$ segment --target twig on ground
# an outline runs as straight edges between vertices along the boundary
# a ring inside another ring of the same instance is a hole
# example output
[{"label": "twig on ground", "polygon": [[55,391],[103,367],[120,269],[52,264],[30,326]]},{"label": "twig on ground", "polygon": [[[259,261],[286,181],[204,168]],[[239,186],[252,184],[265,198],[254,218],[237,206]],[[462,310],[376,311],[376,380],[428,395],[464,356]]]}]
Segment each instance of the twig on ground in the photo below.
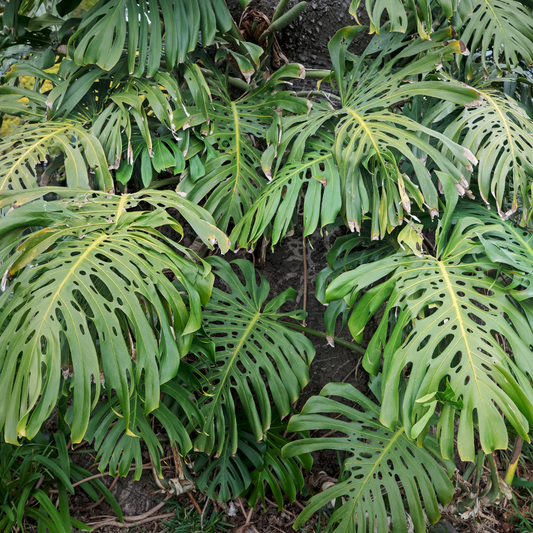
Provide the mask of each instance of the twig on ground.
[{"label": "twig on ground", "polygon": [[362,359],[361,357],[356,365],[354,370],[352,371],[352,369],[342,381],[343,383],[346,382],[346,381],[352,373],[353,372],[354,372],[354,380],[356,383],[359,368],[362,361]]},{"label": "twig on ground", "polygon": [[[295,516],[292,512],[284,508],[286,507],[282,506],[282,510],[281,511],[286,513],[293,517]],[[267,498],[265,496],[265,500],[270,504],[276,507],[278,507],[278,505]]]},{"label": "twig on ground", "polygon": [[144,520],[156,512],[163,507],[171,496],[172,495],[167,495],[164,500],[150,510],[140,515],[130,516],[124,516],[124,520],[130,522],[136,522]]},{"label": "twig on ground", "polygon": [[304,508],[306,507],[297,500],[295,500],[294,503],[295,504],[302,510],[306,509]]},{"label": "twig on ground", "polygon": [[203,514],[202,513],[202,511],[198,504],[193,495],[189,492],[188,495],[189,498],[194,505],[199,515]]},{"label": "twig on ground", "polygon": [[244,510],[243,498],[240,497],[236,499],[241,509],[243,514],[246,521],[245,525],[249,524],[253,513],[253,508],[251,508],[249,513],[246,513],[245,508]]},{"label": "twig on ground", "polygon": [[[74,488],[82,484],[92,480],[95,479],[107,476],[111,476],[113,477],[111,473],[109,471],[104,473],[96,474],[94,475],[83,479],[79,481],[72,484],[73,489]],[[142,470],[151,468],[151,464],[146,464],[141,466]],[[49,489],[50,494],[51,493],[58,493],[57,489]],[[131,467],[128,471],[132,471],[136,469],[136,467]]]},{"label": "twig on ground", "polygon": [[207,497],[204,507],[203,507],[200,519],[201,530],[203,531],[204,527],[203,526],[203,521],[205,512],[210,501],[209,497],[208,499]]},{"label": "twig on ground", "polygon": [[167,518],[175,517],[175,513],[166,513],[147,518],[139,521],[130,523],[126,522],[122,523],[114,520],[103,521],[99,523],[94,523],[88,524],[92,529],[96,529],[107,526],[119,527],[128,528],[133,527],[156,520],[161,520]]}]

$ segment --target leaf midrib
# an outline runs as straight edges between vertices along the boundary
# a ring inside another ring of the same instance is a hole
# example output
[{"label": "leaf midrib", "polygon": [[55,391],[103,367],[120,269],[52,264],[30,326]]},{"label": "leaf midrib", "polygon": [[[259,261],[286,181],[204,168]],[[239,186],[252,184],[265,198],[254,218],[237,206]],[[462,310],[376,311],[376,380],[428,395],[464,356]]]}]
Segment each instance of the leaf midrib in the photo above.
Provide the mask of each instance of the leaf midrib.
[{"label": "leaf midrib", "polygon": [[461,333],[464,343],[470,366],[472,370],[472,377],[478,392],[479,398],[482,398],[482,394],[479,385],[480,381],[476,373],[476,367],[472,359],[471,350],[469,346],[467,334],[464,327],[464,322],[462,319],[462,314],[459,308],[458,302],[454,291],[454,287],[448,275],[445,264],[441,261],[437,261],[438,266],[444,278],[457,318]]},{"label": "leaf midrib", "polygon": [[488,0],[484,0],[486,7],[490,10],[492,14],[494,19],[499,27],[506,42],[508,42],[507,36],[506,33],[503,28],[499,18],[495,11]]},{"label": "leaf midrib", "polygon": [[368,480],[374,473],[380,464],[384,463],[386,460],[386,454],[390,452],[390,450],[397,440],[402,436],[405,431],[404,426],[396,432],[394,436],[389,443],[378,457],[378,460],[374,464],[374,465],[369,472],[361,482],[360,487],[356,495],[352,496],[353,500],[353,507],[355,507],[359,500],[360,496],[367,484]]},{"label": "leaf midrib", "polygon": [[[351,108],[345,108],[352,117],[354,119],[358,122],[366,134],[373,146],[382,166],[385,167],[385,163],[383,160],[381,152],[372,135],[370,130],[367,126],[362,117],[358,114]],[[353,139],[355,141],[355,135]]]},{"label": "leaf midrib", "polygon": [[261,311],[257,311],[252,317],[248,326],[244,331],[237,345],[232,352],[230,357],[225,366],[226,368],[223,376],[217,385],[215,394],[212,396],[212,400],[206,417],[206,423],[210,423],[214,416],[214,411],[225,389],[225,385],[230,376],[230,372],[241,349],[251,331],[261,316]]},{"label": "leaf midrib", "polygon": [[4,189],[6,185],[10,178],[14,179],[13,174],[14,170],[18,168],[22,165],[21,161],[25,161],[29,153],[35,150],[35,147],[47,142],[51,138],[55,137],[71,128],[75,129],[72,125],[68,124],[61,128],[53,130],[50,134],[40,138],[38,141],[30,145],[30,146],[18,160],[14,164],[9,170],[6,175],[4,180],[0,185],[0,189]]}]

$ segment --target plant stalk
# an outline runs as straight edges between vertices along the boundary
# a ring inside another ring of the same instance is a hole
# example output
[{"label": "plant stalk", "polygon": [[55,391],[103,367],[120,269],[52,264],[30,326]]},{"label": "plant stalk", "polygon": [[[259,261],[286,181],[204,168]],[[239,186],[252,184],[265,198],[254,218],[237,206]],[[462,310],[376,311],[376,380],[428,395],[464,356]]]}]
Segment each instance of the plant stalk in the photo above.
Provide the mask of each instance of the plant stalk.
[{"label": "plant stalk", "polygon": [[518,436],[515,443],[513,450],[513,454],[510,462],[507,469],[504,480],[510,487],[513,481],[524,441],[520,436]]},{"label": "plant stalk", "polygon": [[324,78],[328,76],[333,72],[329,70],[327,70],[305,69],[305,77],[311,79],[320,79]]},{"label": "plant stalk", "polygon": [[[314,336],[322,338],[327,339],[328,336],[324,333],[313,329],[296,324],[284,321],[278,321],[283,325],[292,329],[310,334]],[[334,343],[344,346],[363,355],[365,354],[365,350],[363,347],[345,340],[334,337],[333,338]]]},{"label": "plant stalk", "polygon": [[[249,91],[250,87],[245,81],[237,78],[232,77],[228,77],[227,80],[229,85],[233,86],[244,91]],[[213,72],[206,68],[200,67],[200,69],[203,75],[209,78],[214,78],[215,76]]]}]

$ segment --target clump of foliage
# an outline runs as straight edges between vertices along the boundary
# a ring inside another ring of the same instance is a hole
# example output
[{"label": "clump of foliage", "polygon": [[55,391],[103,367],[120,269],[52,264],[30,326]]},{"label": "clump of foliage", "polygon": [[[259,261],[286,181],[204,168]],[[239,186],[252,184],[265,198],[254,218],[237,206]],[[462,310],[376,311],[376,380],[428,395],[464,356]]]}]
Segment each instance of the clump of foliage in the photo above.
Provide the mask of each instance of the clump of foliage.
[{"label": "clump of foliage", "polygon": [[[3,526],[35,521],[43,528],[59,513],[61,527],[68,528],[67,496],[69,463],[64,442],[56,441],[54,459],[39,451],[50,480],[36,488],[29,446],[45,446],[42,425],[59,403],[73,443],[94,442],[100,470],[125,476],[134,464],[136,480],[142,472],[141,442],[145,445],[160,476],[163,447],[154,424],[164,429],[174,449],[193,463],[196,486],[212,498],[226,501],[246,494],[253,506],[270,491],[280,506],[305,486],[301,469],[311,469],[311,451],[328,448],[345,452],[338,485],[312,497],[296,526],[329,501],[336,502],[329,526],[337,531],[388,531],[406,531],[408,519],[418,533],[440,518],[440,508],[453,498],[454,439],[460,459],[483,467],[484,454],[509,448],[508,432],[526,441],[533,418],[532,210],[533,138],[532,100],[533,16],[530,0],[366,2],[371,28],[357,25],[340,29],[329,44],[332,71],[314,71],[282,60],[275,36],[303,12],[305,1],[291,8],[282,0],[268,23],[260,16],[246,32],[235,24],[223,0],[101,0],[82,17],[71,16],[79,2],[10,1],[5,4],[0,52],[0,113],[20,119],[21,125],[0,141],[0,279],[0,428],[5,448],[22,444],[19,455],[2,454],[3,471],[21,469],[30,482],[2,489]],[[277,246],[301,219],[304,239],[318,230],[342,225],[347,229],[328,253],[328,266],[317,278],[317,298],[327,305],[323,327],[331,340],[341,323],[358,343],[371,318],[380,317],[362,363],[373,379],[374,402],[349,385],[331,383],[296,415],[292,406],[308,381],[315,348],[282,317],[303,320],[305,311],[282,312],[283,305],[297,296],[293,289],[271,296],[268,282],[244,259],[231,263],[216,255],[206,258],[202,251]],[[349,51],[355,36],[370,31],[374,35],[361,56]],[[187,226],[204,244],[195,252],[179,242]],[[489,454],[491,476],[484,493],[498,497],[498,475]],[[44,488],[57,487],[61,509],[54,512]],[[318,79],[316,91],[293,90],[305,77]],[[309,430],[327,430],[330,436],[309,438]],[[41,507],[26,506],[25,498],[35,498]]]}]

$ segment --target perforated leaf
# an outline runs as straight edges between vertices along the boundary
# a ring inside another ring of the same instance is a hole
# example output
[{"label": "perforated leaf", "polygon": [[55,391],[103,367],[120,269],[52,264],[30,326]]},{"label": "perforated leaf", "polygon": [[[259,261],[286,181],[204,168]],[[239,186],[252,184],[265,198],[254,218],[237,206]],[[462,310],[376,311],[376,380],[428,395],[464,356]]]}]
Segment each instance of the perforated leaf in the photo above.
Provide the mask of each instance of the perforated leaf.
[{"label": "perforated leaf", "polygon": [[296,499],[298,492],[304,488],[305,482],[302,469],[311,470],[313,459],[310,454],[304,452],[292,457],[282,457],[282,447],[295,437],[291,434],[287,435],[287,424],[276,420],[266,433],[262,450],[263,466],[252,471],[252,478],[254,485],[253,489],[248,497],[248,504],[256,505],[259,497],[264,505],[268,487],[278,505],[278,512],[282,511],[285,497],[292,503]]},{"label": "perforated leaf", "polygon": [[[405,33],[409,25],[409,13],[412,19],[416,20],[417,30],[420,36],[425,39],[429,38],[432,30],[432,23],[431,4],[429,0],[422,0],[416,3],[412,0],[366,0],[365,5],[370,21],[369,32],[379,34],[382,27],[382,21],[387,20],[385,29],[394,32]],[[352,0],[349,11],[359,23],[357,10],[358,12],[360,6],[361,0]]]},{"label": "perforated leaf", "polygon": [[[169,247],[165,238],[154,228],[169,225],[179,232],[182,228],[160,207],[152,211],[125,211],[138,204],[141,198],[162,206],[185,207],[180,211],[195,226],[213,228],[201,215],[210,216],[195,205],[191,207],[175,193],[154,191],[122,196],[89,193],[54,202],[30,202],[32,195],[42,195],[48,191],[42,188],[17,195],[23,206],[10,213],[3,222],[5,229],[2,254],[18,246],[17,250],[2,267],[4,290],[0,319],[3,329],[0,339],[1,422],[7,442],[17,442],[18,436],[34,436],[55,406],[63,368],[72,369],[74,412],[72,423],[72,441],[79,442],[85,433],[91,409],[98,400],[102,370],[108,395],[114,391],[119,400],[127,429],[130,421],[130,394],[142,384],[145,414],[159,406],[160,385],[175,376],[182,356],[186,354],[192,340],[192,333],[201,326],[201,306],[207,302],[213,278],[207,265],[194,263],[189,252],[174,241]],[[180,281],[176,287],[168,278],[166,272]],[[73,191],[54,189],[68,196]],[[26,230],[42,227],[25,236]],[[5,283],[11,277],[9,288],[5,291]]]},{"label": "perforated leaf", "polygon": [[188,199],[196,203],[205,198],[205,208],[213,215],[220,229],[224,231],[232,224],[237,224],[249,210],[268,181],[261,171],[261,153],[256,146],[259,140],[269,136],[269,131],[275,130],[275,142],[278,143],[276,124],[280,120],[273,108],[306,113],[307,109],[306,100],[293,97],[287,92],[276,92],[279,79],[289,74],[294,76],[294,65],[289,65],[280,69],[257,89],[235,101],[231,101],[222,77],[212,89],[213,102],[207,111],[212,130],[205,140],[214,148],[213,153],[208,149],[203,159],[204,173],[200,176],[194,176],[192,171],[179,183],[178,191],[185,194]]},{"label": "perforated leaf", "polygon": [[[130,406],[132,417],[128,432],[117,395],[110,401],[101,401],[93,412],[85,437],[87,441],[93,443],[97,453],[96,458],[100,472],[109,471],[112,476],[127,476],[135,463],[134,480],[141,478],[143,461],[141,444],[147,447],[156,470],[162,476],[161,461],[164,451],[157,435],[159,428],[154,428],[152,421],[146,417],[144,406],[144,391],[142,385],[132,396]],[[191,450],[192,444],[185,426],[190,422],[196,427],[203,426],[203,417],[190,396],[190,392],[182,384],[180,373],[167,383],[161,385],[162,402],[150,413],[156,424],[162,426],[171,443],[184,455]]]},{"label": "perforated leaf", "polygon": [[[341,109],[320,108],[298,127],[286,129],[279,146],[291,148],[290,160],[300,161],[305,153],[304,147],[309,140],[327,121],[335,121],[334,159],[339,169],[343,205],[341,211],[350,229],[360,231],[363,216],[368,213],[372,218],[372,239],[381,238],[401,223],[410,212],[412,200],[421,208],[427,207],[433,217],[439,212],[437,187],[429,171],[430,165],[449,176],[463,191],[467,184],[460,167],[469,167],[477,162],[471,153],[441,134],[391,109],[394,104],[410,99],[420,94],[463,105],[477,98],[475,90],[455,84],[436,81],[420,81],[420,76],[432,71],[461,50],[460,42],[453,42],[445,46],[437,43],[446,36],[444,31],[431,43],[417,40],[407,46],[403,44],[401,35],[376,37],[367,49],[366,54],[379,52],[378,56],[369,60],[349,53],[346,49],[359,31],[360,27],[347,27],[337,32],[328,45],[334,69],[334,74],[341,100]],[[441,141],[448,150],[447,157],[435,147],[435,141]],[[412,58],[421,52],[427,52],[417,59]],[[407,60],[404,66],[399,67],[401,60]],[[393,51],[394,59],[387,59]],[[404,173],[407,166],[410,175]]]},{"label": "perforated leaf", "polygon": [[[291,418],[289,425],[291,431],[331,430],[335,433],[331,437],[304,439],[289,443],[283,449],[283,457],[290,457],[298,453],[329,449],[342,451],[347,454],[338,483],[313,497],[296,521],[294,528],[301,527],[315,512],[332,500],[337,500],[336,508],[329,521],[337,532],[351,532],[364,533],[371,531],[386,533],[390,531],[388,520],[390,515],[393,533],[403,533],[408,531],[406,512],[411,516],[415,533],[426,532],[424,512],[432,524],[440,519],[438,504],[444,505],[451,500],[454,490],[445,471],[432,454],[409,439],[403,426],[398,426],[393,432],[379,422],[379,407],[349,384],[332,383],[323,388],[319,396],[313,396],[305,405],[301,414]],[[350,407],[325,396],[337,396],[354,403],[356,407]],[[325,416],[321,413],[338,416]]]},{"label": "perforated leaf", "polygon": [[[353,269],[361,265],[371,263],[389,255],[395,249],[392,244],[381,241],[373,246],[368,237],[351,234],[337,238],[327,254],[328,266],[319,272],[316,278],[315,296],[322,304],[326,304],[326,289],[329,284],[342,273]],[[346,326],[347,321],[350,310],[344,300],[339,300],[328,305],[324,315],[325,332],[333,338],[336,334],[337,318],[342,315],[342,328]],[[358,342],[363,341],[361,336],[354,339]]]},{"label": "perforated leaf", "polygon": [[[266,115],[261,116],[261,107],[244,109],[233,102],[213,103],[214,111],[209,115],[214,127],[213,133],[206,141],[215,147],[216,151],[214,157],[205,159],[203,176],[194,176],[191,171],[179,184],[178,191],[185,194],[190,201],[197,203],[206,198],[205,207],[217,221],[219,228],[225,231],[231,223],[237,223],[251,206],[267,180],[259,174],[261,152],[254,147],[247,134],[264,135],[265,124],[270,118]],[[259,117],[251,115],[255,111]]]},{"label": "perforated leaf", "polygon": [[304,206],[304,236],[312,234],[318,226],[323,227],[327,224],[334,222],[342,206],[340,176],[331,151],[334,140],[333,134],[323,129],[317,137],[309,140],[306,145],[306,151],[301,161],[288,162],[275,172],[271,182],[266,186],[231,234],[231,240],[241,247],[253,246],[264,233],[269,224],[273,222],[272,237],[272,245],[277,244],[287,232],[292,221],[302,188],[307,184]]},{"label": "perforated leaf", "polygon": [[231,499],[236,498],[247,491],[252,483],[252,477],[250,471],[253,467],[262,468],[264,464],[262,456],[263,443],[257,443],[252,435],[240,429],[238,433],[238,448],[237,453],[232,453],[232,440],[227,438],[220,454],[209,455],[205,453],[200,453],[194,464],[195,470],[199,475],[196,481],[198,488],[207,494],[210,498],[225,502]]},{"label": "perforated leaf", "polygon": [[290,289],[265,304],[269,291],[269,283],[262,276],[258,285],[255,278],[256,274],[249,261],[239,260],[234,262],[240,269],[244,278],[242,283],[227,262],[212,256],[208,261],[216,273],[227,285],[230,292],[215,288],[211,299],[203,312],[203,327],[214,343],[216,351],[213,359],[200,353],[197,366],[210,368],[205,376],[204,395],[201,400],[201,409],[206,419],[204,430],[195,440],[195,448],[211,453],[214,449],[220,455],[228,439],[231,453],[235,453],[237,445],[236,401],[240,402],[248,420],[250,430],[259,441],[272,423],[272,403],[281,418],[289,414],[292,403],[298,398],[300,390],[307,384],[309,377],[308,367],[314,355],[314,348],[307,338],[279,324],[276,319],[283,316],[301,317],[305,314],[300,311],[282,313],[276,312],[282,304],[296,296],[296,291]]},{"label": "perforated leaf", "polygon": [[[479,161],[476,174],[481,196],[489,206],[491,195],[496,201],[498,210],[502,218],[507,219],[517,210],[519,203],[524,207],[524,218],[532,207],[529,192],[530,182],[533,175],[533,150],[531,143],[533,128],[531,121],[524,109],[514,100],[504,94],[484,88],[479,88],[479,106],[465,109],[459,117],[445,129],[445,135],[469,149]],[[509,180],[512,184],[512,202],[510,208],[505,208],[508,196],[507,188]]]},{"label": "perforated leaf", "polygon": [[[506,66],[510,68],[518,66],[520,59],[524,59],[530,65],[533,61],[533,18],[530,10],[525,6],[526,2],[521,2],[514,0],[466,0],[459,6],[464,16],[468,15],[463,26],[460,30],[460,38],[473,53],[479,50],[482,64],[487,71],[492,63],[498,64],[501,58],[505,58]],[[474,60],[473,54],[467,58],[467,69],[471,72]]]},{"label": "perforated leaf", "polygon": [[237,431],[238,445],[236,453],[231,454],[232,441],[227,437],[221,455],[200,453],[194,463],[194,470],[198,475],[196,486],[211,498],[224,501],[240,496],[247,497],[249,505],[255,507],[260,497],[265,504],[265,495],[271,492],[281,511],[285,497],[292,502],[296,499],[297,490],[303,489],[305,483],[301,468],[310,469],[312,465],[311,455],[305,453],[293,458],[281,458],[281,447],[289,441],[289,436],[284,436],[287,431],[287,424],[274,419],[273,424],[266,432],[263,440],[258,443],[254,435],[250,433],[246,415],[242,410],[238,410],[237,415],[238,433]]},{"label": "perforated leaf", "polygon": [[113,181],[107,166],[105,155],[99,142],[91,133],[79,124],[66,123],[45,123],[33,124],[20,127],[13,133],[0,142],[0,189],[20,189],[36,187],[40,176],[37,170],[39,164],[47,160],[47,156],[62,153],[65,158],[65,168],[69,186],[73,188],[90,189],[88,167],[94,171],[94,179],[93,188],[108,191],[113,190]]},{"label": "perforated leaf", "polygon": [[[478,429],[482,448],[486,453],[508,447],[507,430],[500,410],[519,434],[526,437],[529,425],[533,420],[533,392],[524,372],[532,376],[531,340],[533,332],[525,317],[509,297],[510,290],[487,274],[500,268],[486,256],[477,236],[491,230],[478,218],[462,217],[457,222],[446,248],[438,259],[399,253],[340,275],[328,288],[326,296],[329,301],[345,297],[348,305],[355,307],[348,323],[353,336],[358,336],[383,302],[388,301],[380,324],[367,349],[363,362],[364,368],[376,375],[383,357],[383,394],[380,421],[392,429],[398,427],[400,411],[407,434],[411,436],[412,427],[428,410],[419,399],[438,390],[447,380],[454,394],[453,401],[462,400],[464,407],[460,410],[457,443],[460,456],[465,460],[475,460],[474,422]],[[442,406],[439,422],[440,445],[444,458],[453,454],[455,403]],[[407,367],[410,371],[402,404],[400,402],[400,384]],[[361,289],[376,284],[358,300]]]}]

